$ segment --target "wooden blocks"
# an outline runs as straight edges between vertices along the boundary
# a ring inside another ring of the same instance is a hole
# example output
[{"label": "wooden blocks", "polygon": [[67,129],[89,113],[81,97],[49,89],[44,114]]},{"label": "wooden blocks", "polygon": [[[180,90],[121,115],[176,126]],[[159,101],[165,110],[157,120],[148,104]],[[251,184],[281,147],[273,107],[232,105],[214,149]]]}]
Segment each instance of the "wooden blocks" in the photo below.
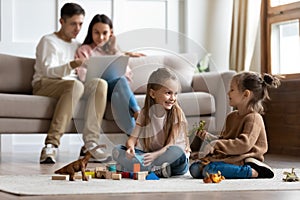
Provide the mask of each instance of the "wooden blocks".
[{"label": "wooden blocks", "polygon": [[138,163],[134,163],[133,166],[133,171],[134,173],[139,172],[140,172],[140,164]]},{"label": "wooden blocks", "polygon": [[91,178],[95,178],[95,171],[85,171],[85,175],[87,176],[91,176]]},{"label": "wooden blocks", "polygon": [[68,180],[69,179],[69,175],[53,175],[52,178],[52,180]]},{"label": "wooden blocks", "polygon": [[112,174],[115,172],[106,171],[108,170],[105,170],[101,171],[96,171],[95,178],[104,179],[111,179],[112,178]]},{"label": "wooden blocks", "polygon": [[[140,171],[141,167],[140,163],[135,163],[133,166],[133,173],[132,171],[128,172],[116,172],[116,166],[115,164],[111,164],[98,166],[96,168],[92,169],[87,169],[84,173],[88,180],[93,179],[91,178],[105,179],[120,180],[123,178],[130,178],[136,180],[146,180],[147,174],[148,176],[148,171]],[[67,180],[69,179],[69,175],[53,175],[51,180]],[[74,174],[74,180],[82,179],[82,174],[78,172]]]},{"label": "wooden blocks", "polygon": [[146,180],[146,176],[148,175],[148,171],[143,171],[141,172],[137,172],[133,174],[133,179],[136,180]]},{"label": "wooden blocks", "polygon": [[115,180],[121,180],[122,176],[123,175],[115,173],[113,174],[112,175],[112,179]]},{"label": "wooden blocks", "polygon": [[[82,180],[82,175],[80,174],[76,174],[74,177],[74,179],[78,179]],[[88,180],[92,179],[92,175],[86,175],[86,176]]]}]

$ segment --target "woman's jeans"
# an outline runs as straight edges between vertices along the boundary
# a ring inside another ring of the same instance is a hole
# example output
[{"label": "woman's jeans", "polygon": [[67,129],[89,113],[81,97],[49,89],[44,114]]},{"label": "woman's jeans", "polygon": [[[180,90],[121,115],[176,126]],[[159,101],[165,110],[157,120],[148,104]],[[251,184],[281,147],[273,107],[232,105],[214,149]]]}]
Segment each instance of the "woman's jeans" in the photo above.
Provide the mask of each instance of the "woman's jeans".
[{"label": "woman's jeans", "polygon": [[[172,176],[185,174],[188,170],[188,167],[189,161],[185,153],[180,147],[176,146],[171,146],[160,156],[156,159],[148,166],[144,166],[142,162],[141,164],[137,158],[129,159],[126,156],[126,152],[127,148],[125,146],[121,145],[116,145],[112,152],[113,159],[122,166],[124,171],[133,171],[133,164],[136,163],[140,163],[141,165],[141,171],[151,171],[154,165],[155,166],[160,166],[164,163],[166,162],[170,164],[171,168],[171,174]],[[137,157],[141,157],[145,152],[141,150],[137,149],[135,149],[135,153]]]},{"label": "woman's jeans", "polygon": [[112,80],[107,81],[108,83],[108,95],[107,99],[111,102],[112,112],[115,121],[121,130],[125,132],[128,135],[130,135],[135,125],[135,120],[133,116],[134,112],[140,111],[140,108],[131,89],[127,80],[125,76]]},{"label": "woman's jeans", "polygon": [[190,173],[193,178],[203,179],[206,175],[207,173],[209,174],[213,174],[218,173],[219,170],[225,178],[231,179],[241,178],[251,178],[252,176],[252,168],[248,165],[244,165],[240,166],[223,162],[211,162],[207,165],[204,167],[201,163],[201,161],[197,161],[193,163],[192,163],[190,167],[189,168]]}]

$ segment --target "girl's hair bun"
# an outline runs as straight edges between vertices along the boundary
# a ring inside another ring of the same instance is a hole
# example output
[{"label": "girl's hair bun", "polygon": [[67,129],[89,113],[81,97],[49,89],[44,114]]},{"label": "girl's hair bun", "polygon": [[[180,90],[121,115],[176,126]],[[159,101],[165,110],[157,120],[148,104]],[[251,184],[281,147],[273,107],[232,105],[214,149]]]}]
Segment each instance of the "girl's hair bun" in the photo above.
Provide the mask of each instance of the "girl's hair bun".
[{"label": "girl's hair bun", "polygon": [[280,82],[279,78],[276,77],[269,74],[264,74],[263,77],[264,83],[269,87],[271,87],[276,88],[280,86]]}]

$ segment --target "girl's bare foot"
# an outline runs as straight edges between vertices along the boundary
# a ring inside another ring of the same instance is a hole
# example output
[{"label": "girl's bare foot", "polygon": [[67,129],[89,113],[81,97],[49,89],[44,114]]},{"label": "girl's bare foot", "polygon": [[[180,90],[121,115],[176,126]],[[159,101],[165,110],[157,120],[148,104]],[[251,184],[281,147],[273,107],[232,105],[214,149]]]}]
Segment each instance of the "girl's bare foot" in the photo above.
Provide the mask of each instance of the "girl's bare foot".
[{"label": "girl's bare foot", "polygon": [[254,169],[252,169],[252,178],[254,178],[258,177],[258,172]]}]

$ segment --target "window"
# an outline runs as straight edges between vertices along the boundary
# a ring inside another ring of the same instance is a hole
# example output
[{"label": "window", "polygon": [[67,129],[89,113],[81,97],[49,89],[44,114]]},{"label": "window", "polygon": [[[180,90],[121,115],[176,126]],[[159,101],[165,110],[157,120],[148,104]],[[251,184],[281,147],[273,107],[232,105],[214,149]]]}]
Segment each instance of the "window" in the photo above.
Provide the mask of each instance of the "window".
[{"label": "window", "polygon": [[273,74],[280,74],[287,75],[287,77],[292,74],[299,74],[300,78],[300,0],[263,0],[262,7],[262,22],[261,26],[262,30],[262,50],[261,55],[262,72],[265,72]]}]

